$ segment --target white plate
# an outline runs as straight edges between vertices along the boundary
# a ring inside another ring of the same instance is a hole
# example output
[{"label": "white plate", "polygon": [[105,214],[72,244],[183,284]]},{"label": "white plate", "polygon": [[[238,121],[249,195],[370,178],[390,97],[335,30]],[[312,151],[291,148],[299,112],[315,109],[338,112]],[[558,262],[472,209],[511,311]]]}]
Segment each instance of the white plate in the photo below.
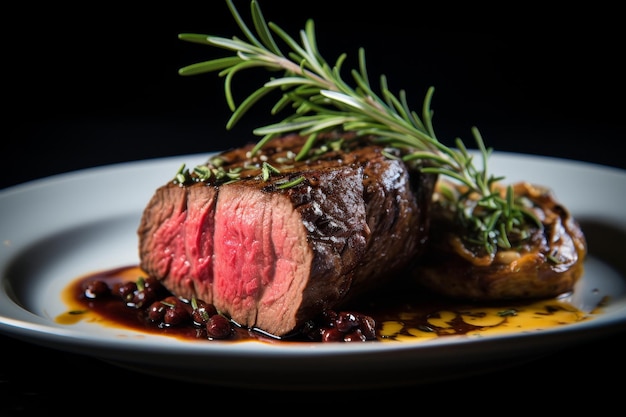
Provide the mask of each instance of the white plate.
[{"label": "white plate", "polygon": [[626,235],[626,174],[623,170],[559,159],[496,152],[490,162],[491,172],[506,176],[507,182],[523,180],[552,187],[558,198],[582,224],[590,249],[584,276],[577,286],[571,301],[580,309],[589,311],[605,297],[609,300],[603,313],[581,322],[538,332],[496,335],[481,338],[443,337],[426,342],[382,343],[343,343],[277,344],[188,341],[81,322],[75,325],[56,324],[55,317],[68,309],[60,299],[62,289],[79,276],[95,271],[138,263],[136,229],[143,209],[156,188],[171,179],[182,163],[193,166],[206,160],[208,155],[192,155],[105,166],[55,176],[8,188],[0,192],[0,331],[25,341],[94,357],[145,373],[181,380],[232,386],[295,389],[375,387],[434,381],[484,372],[544,355],[570,345],[615,332],[626,324],[626,259],[623,254]]}]

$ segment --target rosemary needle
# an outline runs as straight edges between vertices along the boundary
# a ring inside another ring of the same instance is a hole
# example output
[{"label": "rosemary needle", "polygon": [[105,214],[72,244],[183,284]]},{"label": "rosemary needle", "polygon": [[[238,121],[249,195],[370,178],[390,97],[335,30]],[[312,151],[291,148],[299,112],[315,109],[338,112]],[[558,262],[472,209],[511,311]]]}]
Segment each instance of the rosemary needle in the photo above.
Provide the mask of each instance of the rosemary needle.
[{"label": "rosemary needle", "polygon": [[[505,199],[496,184],[504,178],[489,174],[487,162],[493,150],[486,147],[477,127],[470,129],[482,158],[481,167],[475,167],[473,155],[466,148],[460,138],[455,139],[455,148],[447,147],[437,139],[432,122],[431,100],[434,93],[434,86],[427,90],[420,115],[409,107],[405,90],[395,94],[389,90],[386,76],[380,76],[379,93],[375,92],[370,83],[367,71],[364,48],[358,50],[359,69],[350,70],[354,85],[347,83],[342,77],[342,66],[347,56],[343,53],[332,66],[323,58],[317,47],[314,21],[309,19],[299,34],[299,42],[274,23],[266,21],[257,1],[251,0],[250,6],[254,32],[245,22],[231,0],[225,1],[244,36],[228,38],[192,33],[179,33],[179,39],[231,51],[232,55],[193,64],[179,69],[179,74],[184,76],[215,72],[224,78],[225,97],[232,114],[226,126],[230,129],[259,101],[276,90],[281,96],[271,109],[273,116],[291,107],[292,112],[280,122],[255,129],[253,133],[261,137],[252,152],[256,152],[274,137],[291,132],[297,132],[303,136],[316,137],[319,133],[334,130],[353,131],[359,137],[369,137],[374,142],[400,150],[406,163],[426,173],[432,173],[447,177],[466,187],[467,191],[445,193],[449,200],[446,205],[456,216],[466,241],[479,246],[487,253],[493,255],[500,248],[510,249],[509,233],[517,233],[526,227],[541,227],[541,223],[520,203],[509,185]],[[239,104],[235,103],[232,86],[235,75],[248,69],[264,69],[273,75]],[[278,41],[286,48],[286,54],[280,47]]]}]

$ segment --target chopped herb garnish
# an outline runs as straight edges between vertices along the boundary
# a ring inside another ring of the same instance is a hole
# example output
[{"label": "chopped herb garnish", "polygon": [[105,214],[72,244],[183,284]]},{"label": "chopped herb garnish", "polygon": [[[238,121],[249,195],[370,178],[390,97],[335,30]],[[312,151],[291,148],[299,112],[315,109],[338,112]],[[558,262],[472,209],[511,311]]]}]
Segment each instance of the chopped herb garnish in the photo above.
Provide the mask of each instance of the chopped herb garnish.
[{"label": "chopped herb garnish", "polygon": [[68,312],[68,314],[73,315],[80,315],[88,313],[88,310],[72,310]]},{"label": "chopped herb garnish", "polygon": [[517,310],[513,309],[509,309],[501,311],[500,310],[497,314],[501,317],[513,316],[517,316]]},{"label": "chopped herb garnish", "polygon": [[272,173],[279,174],[280,172],[279,170],[268,163],[263,161],[262,166],[262,177],[264,181],[268,180]]},{"label": "chopped herb garnish", "polygon": [[284,189],[293,187],[303,182],[306,179],[302,176],[299,176],[292,180],[282,183],[275,185],[279,189]]}]

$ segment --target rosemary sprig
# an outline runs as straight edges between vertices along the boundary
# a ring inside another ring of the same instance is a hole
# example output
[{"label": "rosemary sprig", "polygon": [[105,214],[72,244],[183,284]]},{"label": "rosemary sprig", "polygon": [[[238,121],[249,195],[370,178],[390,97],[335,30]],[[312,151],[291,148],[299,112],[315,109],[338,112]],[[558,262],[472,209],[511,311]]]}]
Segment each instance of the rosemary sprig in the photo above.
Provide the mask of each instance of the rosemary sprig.
[{"label": "rosemary sprig", "polygon": [[[255,32],[248,27],[231,0],[225,0],[245,38],[234,37],[228,38],[192,33],[179,34],[179,39],[232,51],[234,55],[185,66],[178,73],[184,76],[215,72],[224,77],[225,97],[232,114],[227,124],[227,129],[231,128],[259,101],[276,90],[281,95],[270,111],[273,116],[291,106],[292,112],[280,122],[257,128],[252,132],[262,137],[252,150],[253,155],[274,137],[291,132],[310,138],[304,148],[307,149],[320,133],[335,130],[353,131],[360,137],[371,137],[374,142],[400,150],[404,161],[426,173],[432,173],[452,178],[467,187],[467,192],[455,196],[451,204],[463,229],[466,241],[483,247],[486,252],[493,255],[500,248],[511,249],[509,234],[521,235],[520,230],[531,224],[541,226],[532,213],[524,208],[514,195],[510,185],[505,199],[494,186],[505,177],[497,177],[489,174],[487,162],[493,150],[486,147],[477,127],[472,128],[472,133],[482,158],[481,168],[475,167],[473,155],[466,148],[460,138],[455,139],[455,148],[447,147],[437,139],[433,126],[431,104],[434,88],[430,87],[425,96],[420,116],[409,107],[405,90],[400,90],[397,96],[390,91],[385,75],[380,76],[379,95],[372,89],[367,72],[364,49],[360,47],[358,54],[359,69],[350,71],[356,86],[352,88],[342,77],[342,66],[347,54],[340,55],[333,66],[329,65],[317,49],[314,21],[309,19],[300,34],[300,44],[273,22],[266,21],[257,1],[251,0],[250,7]],[[254,67],[280,74],[271,78],[240,103],[235,103],[232,88],[233,77],[240,72]],[[277,38],[290,49],[284,54],[278,44]],[[296,159],[304,158],[307,152],[301,152]]]}]

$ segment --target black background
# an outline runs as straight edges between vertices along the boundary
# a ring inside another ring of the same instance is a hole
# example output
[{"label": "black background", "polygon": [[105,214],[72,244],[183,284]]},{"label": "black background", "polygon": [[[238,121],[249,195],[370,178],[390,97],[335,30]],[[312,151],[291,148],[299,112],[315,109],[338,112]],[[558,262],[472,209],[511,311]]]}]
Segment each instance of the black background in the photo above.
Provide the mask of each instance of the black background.
[{"label": "black background", "polygon": [[[265,18],[278,24],[296,39],[307,18],[315,20],[319,50],[331,65],[342,52],[348,53],[343,78],[352,84],[348,69],[356,68],[357,48],[365,47],[370,79],[375,86],[381,74],[387,75],[391,91],[406,90],[412,108],[419,112],[428,86],[436,87],[432,105],[435,127],[439,140],[450,145],[459,136],[469,148],[474,146],[470,126],[478,126],[488,146],[496,150],[549,155],[625,167],[620,149],[625,137],[622,47],[619,29],[597,32],[590,23],[611,17],[612,11],[570,10],[547,15],[545,10],[459,10],[447,5],[436,10],[425,10],[408,1],[386,1],[384,7],[353,1],[286,2],[260,1]],[[98,3],[64,6],[56,3],[32,8],[15,6],[5,16],[3,43],[4,123],[1,187],[61,172],[124,161],[220,150],[257,139],[250,130],[269,121],[270,100],[260,105],[229,132],[225,127],[230,113],[223,94],[223,80],[214,73],[189,77],[179,76],[177,70],[186,65],[225,55],[225,51],[181,41],[176,35],[187,31],[229,37],[241,34],[224,1],[190,1],[155,5]],[[267,72],[243,72],[234,81],[240,99],[258,87]],[[249,1],[235,1],[243,17],[248,15]]]},{"label": "black background", "polygon": [[[379,75],[386,74],[392,91],[406,90],[412,108],[420,112],[424,95],[430,85],[436,88],[432,106],[438,139],[450,145],[456,136],[473,148],[470,128],[477,125],[488,145],[499,151],[546,155],[626,168],[621,149],[625,140],[623,39],[621,13],[592,4],[547,10],[525,3],[481,9],[438,2],[438,7],[407,1],[366,2],[350,0],[286,1],[260,0],[266,19],[275,22],[295,38],[309,16],[315,20],[320,51],[331,64],[343,52],[349,54],[345,69],[356,67],[357,48],[365,47],[371,81],[376,85]],[[0,143],[0,189],[62,172],[127,161],[216,151],[256,140],[250,130],[269,121],[269,106],[259,106],[231,131],[224,129],[230,113],[225,102],[222,80],[215,74],[181,78],[177,72],[182,66],[223,55],[222,51],[180,41],[176,36],[184,31],[230,37],[241,34],[223,1],[213,0],[177,2],[86,2],[33,4],[29,2],[2,6],[2,139]],[[308,393],[281,395],[260,391],[198,386],[146,377],[94,359],[35,346],[2,337],[4,363],[0,364],[0,402],[9,415],[27,415],[34,410],[86,413],[109,410],[205,412],[228,397],[238,396],[244,402],[228,403],[232,408],[290,405],[289,411],[310,407],[319,412],[409,404],[435,406],[442,410],[500,409],[505,402],[522,412],[553,405],[561,412],[578,407],[582,402],[598,408],[623,402],[607,388],[614,383],[606,379],[623,360],[624,332],[613,337],[570,347],[529,364],[458,381],[375,391],[363,396],[327,393],[322,397]],[[235,81],[240,97],[258,87],[259,76],[240,74]],[[243,16],[248,14],[248,0],[235,0]],[[163,400],[149,403],[155,393]]]}]

